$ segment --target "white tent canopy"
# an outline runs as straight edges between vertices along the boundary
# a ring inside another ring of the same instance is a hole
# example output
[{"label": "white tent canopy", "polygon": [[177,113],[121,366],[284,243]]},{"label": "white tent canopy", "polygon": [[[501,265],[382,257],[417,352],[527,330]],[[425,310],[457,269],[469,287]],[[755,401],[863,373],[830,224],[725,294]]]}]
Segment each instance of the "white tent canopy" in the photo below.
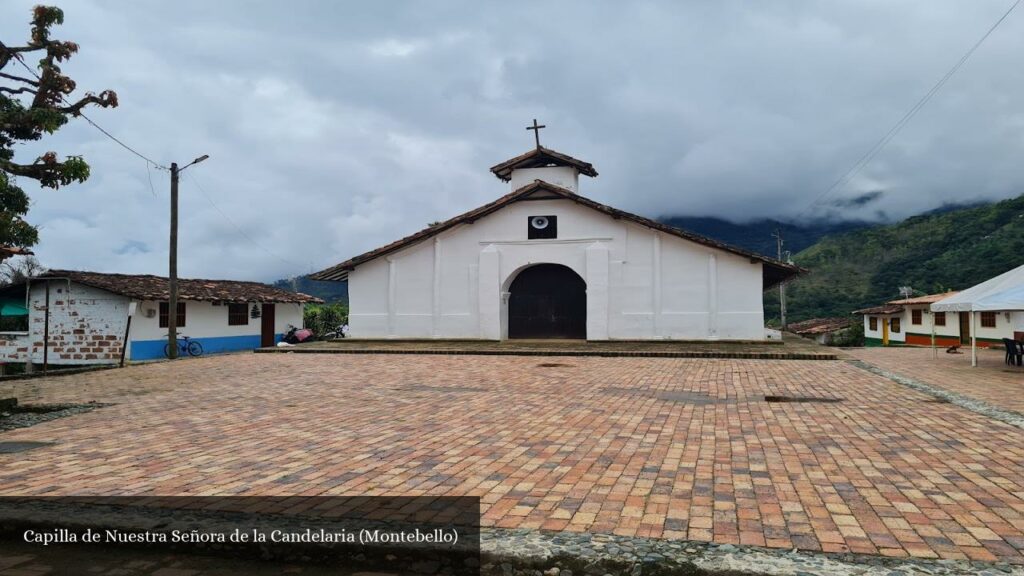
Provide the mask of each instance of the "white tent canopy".
[{"label": "white tent canopy", "polygon": [[1024,310],[1024,266],[1021,266],[930,305],[931,311],[936,312],[960,312],[993,311]]},{"label": "white tent canopy", "polygon": [[1003,291],[991,294],[980,299],[974,303],[974,310],[979,311],[1020,311],[1024,310],[1024,284]]}]

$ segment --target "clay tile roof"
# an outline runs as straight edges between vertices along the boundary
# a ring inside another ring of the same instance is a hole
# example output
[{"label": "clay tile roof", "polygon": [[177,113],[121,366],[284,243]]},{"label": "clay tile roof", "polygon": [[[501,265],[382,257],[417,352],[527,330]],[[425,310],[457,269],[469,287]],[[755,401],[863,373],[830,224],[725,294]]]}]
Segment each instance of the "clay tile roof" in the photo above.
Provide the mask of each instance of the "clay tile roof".
[{"label": "clay tile roof", "polygon": [[949,292],[934,294],[923,296],[889,301],[888,304],[910,305],[921,304],[930,304],[954,295],[958,293],[958,291],[949,291]]},{"label": "clay tile roof", "polygon": [[852,323],[851,318],[834,318],[817,318],[795,323],[789,324],[787,328],[794,333],[805,335],[812,335],[832,332],[850,327]]},{"label": "clay tile roof", "polygon": [[334,266],[311,275],[310,279],[325,281],[343,281],[356,266],[425,240],[461,224],[469,224],[505,206],[539,191],[548,192],[598,211],[617,219],[628,220],[646,227],[707,246],[736,254],[764,264],[763,271],[763,287],[766,289],[808,271],[800,267],[733,246],[643,217],[616,209],[589,199],[564,188],[540,180],[536,180],[492,202],[374,250],[352,258]]},{"label": "clay tile roof", "polygon": [[591,164],[562,153],[543,147],[538,147],[526,153],[493,166],[490,170],[500,179],[504,181],[510,181],[512,170],[523,168],[534,168],[548,166],[569,166],[574,167],[582,174],[595,178],[598,174]]},{"label": "clay tile roof", "polygon": [[862,309],[853,312],[853,314],[867,315],[880,314],[893,314],[901,312],[903,309],[903,305],[887,304],[885,305]]},{"label": "clay tile roof", "polygon": [[[216,301],[230,303],[266,302],[270,303],[319,303],[323,301],[318,298],[300,293],[291,292],[256,282],[227,280],[179,279],[179,298],[183,300],[204,301]],[[165,301],[169,299],[168,278],[150,275],[134,275],[63,270],[50,270],[38,278],[64,279],[138,300]]]}]

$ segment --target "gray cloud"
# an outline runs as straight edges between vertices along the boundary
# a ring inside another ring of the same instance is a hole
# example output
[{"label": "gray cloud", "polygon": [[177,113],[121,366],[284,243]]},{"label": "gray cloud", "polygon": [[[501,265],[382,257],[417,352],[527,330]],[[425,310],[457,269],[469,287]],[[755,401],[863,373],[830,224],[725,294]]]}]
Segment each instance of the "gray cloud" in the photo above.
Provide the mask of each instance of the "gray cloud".
[{"label": "gray cloud", "polygon": [[[919,0],[912,2],[751,2],[519,3],[514,11],[469,1],[346,4],[333,2],[264,3],[82,0],[62,3],[68,19],[56,36],[80,42],[81,52],[66,68],[84,89],[114,88],[122,107],[90,114],[105,127],[158,161],[184,163],[205,152],[212,159],[188,170],[182,180],[181,269],[183,275],[269,279],[318,269],[490,200],[507,190],[486,168],[529,148],[532,136],[523,129],[534,116],[545,123],[544,144],[594,163],[602,176],[582,183],[585,195],[646,215],[713,215],[737,220],[815,215],[851,218],[896,218],[948,204],[1014,196],[1022,191],[1024,68],[1019,65],[1024,13],[1015,13],[915,120],[856,178],[808,213],[805,207],[840,176],[941,76],[1007,7],[1004,1]],[[160,273],[166,270],[168,179],[79,120],[40,145],[25,146],[25,157],[45,148],[86,156],[94,168],[90,182],[55,192],[28,187],[35,201],[30,218],[43,227],[39,258],[49,266]],[[0,6],[0,38],[25,38],[32,1],[12,0]]]},{"label": "gray cloud", "polygon": [[883,197],[885,191],[879,190],[874,190],[850,197],[837,198],[829,202],[829,205],[836,208],[858,208],[877,201]]}]

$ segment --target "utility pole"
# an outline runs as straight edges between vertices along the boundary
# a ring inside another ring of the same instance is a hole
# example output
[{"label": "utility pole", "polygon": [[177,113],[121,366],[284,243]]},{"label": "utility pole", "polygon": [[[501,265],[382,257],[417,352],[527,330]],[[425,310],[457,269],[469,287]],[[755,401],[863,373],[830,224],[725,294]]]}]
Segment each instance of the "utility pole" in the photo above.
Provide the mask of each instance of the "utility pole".
[{"label": "utility pole", "polygon": [[172,162],[170,167],[171,177],[171,190],[169,254],[169,287],[168,310],[168,356],[171,360],[178,358],[177,327],[178,291],[177,260],[178,230],[178,193],[180,172],[192,165],[207,159],[209,155],[204,155],[197,158],[190,163],[179,169],[177,163]]},{"label": "utility pole", "polygon": [[[780,302],[780,315],[781,327],[784,331],[787,325],[786,318],[786,301],[785,282],[779,284]],[[777,241],[777,259],[782,261],[783,255],[783,239],[781,229],[778,227],[772,235]]]}]

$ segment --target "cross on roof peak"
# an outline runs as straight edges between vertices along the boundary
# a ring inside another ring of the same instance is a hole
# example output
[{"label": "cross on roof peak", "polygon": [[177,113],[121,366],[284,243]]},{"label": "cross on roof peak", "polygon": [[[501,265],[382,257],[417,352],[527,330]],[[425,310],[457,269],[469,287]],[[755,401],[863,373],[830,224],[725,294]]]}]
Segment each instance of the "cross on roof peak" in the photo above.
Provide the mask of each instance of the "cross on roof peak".
[{"label": "cross on roof peak", "polygon": [[528,130],[533,130],[535,133],[535,138],[536,146],[539,150],[540,147],[539,138],[539,130],[546,127],[546,125],[538,125],[537,119],[533,119],[533,125],[525,128]]}]

